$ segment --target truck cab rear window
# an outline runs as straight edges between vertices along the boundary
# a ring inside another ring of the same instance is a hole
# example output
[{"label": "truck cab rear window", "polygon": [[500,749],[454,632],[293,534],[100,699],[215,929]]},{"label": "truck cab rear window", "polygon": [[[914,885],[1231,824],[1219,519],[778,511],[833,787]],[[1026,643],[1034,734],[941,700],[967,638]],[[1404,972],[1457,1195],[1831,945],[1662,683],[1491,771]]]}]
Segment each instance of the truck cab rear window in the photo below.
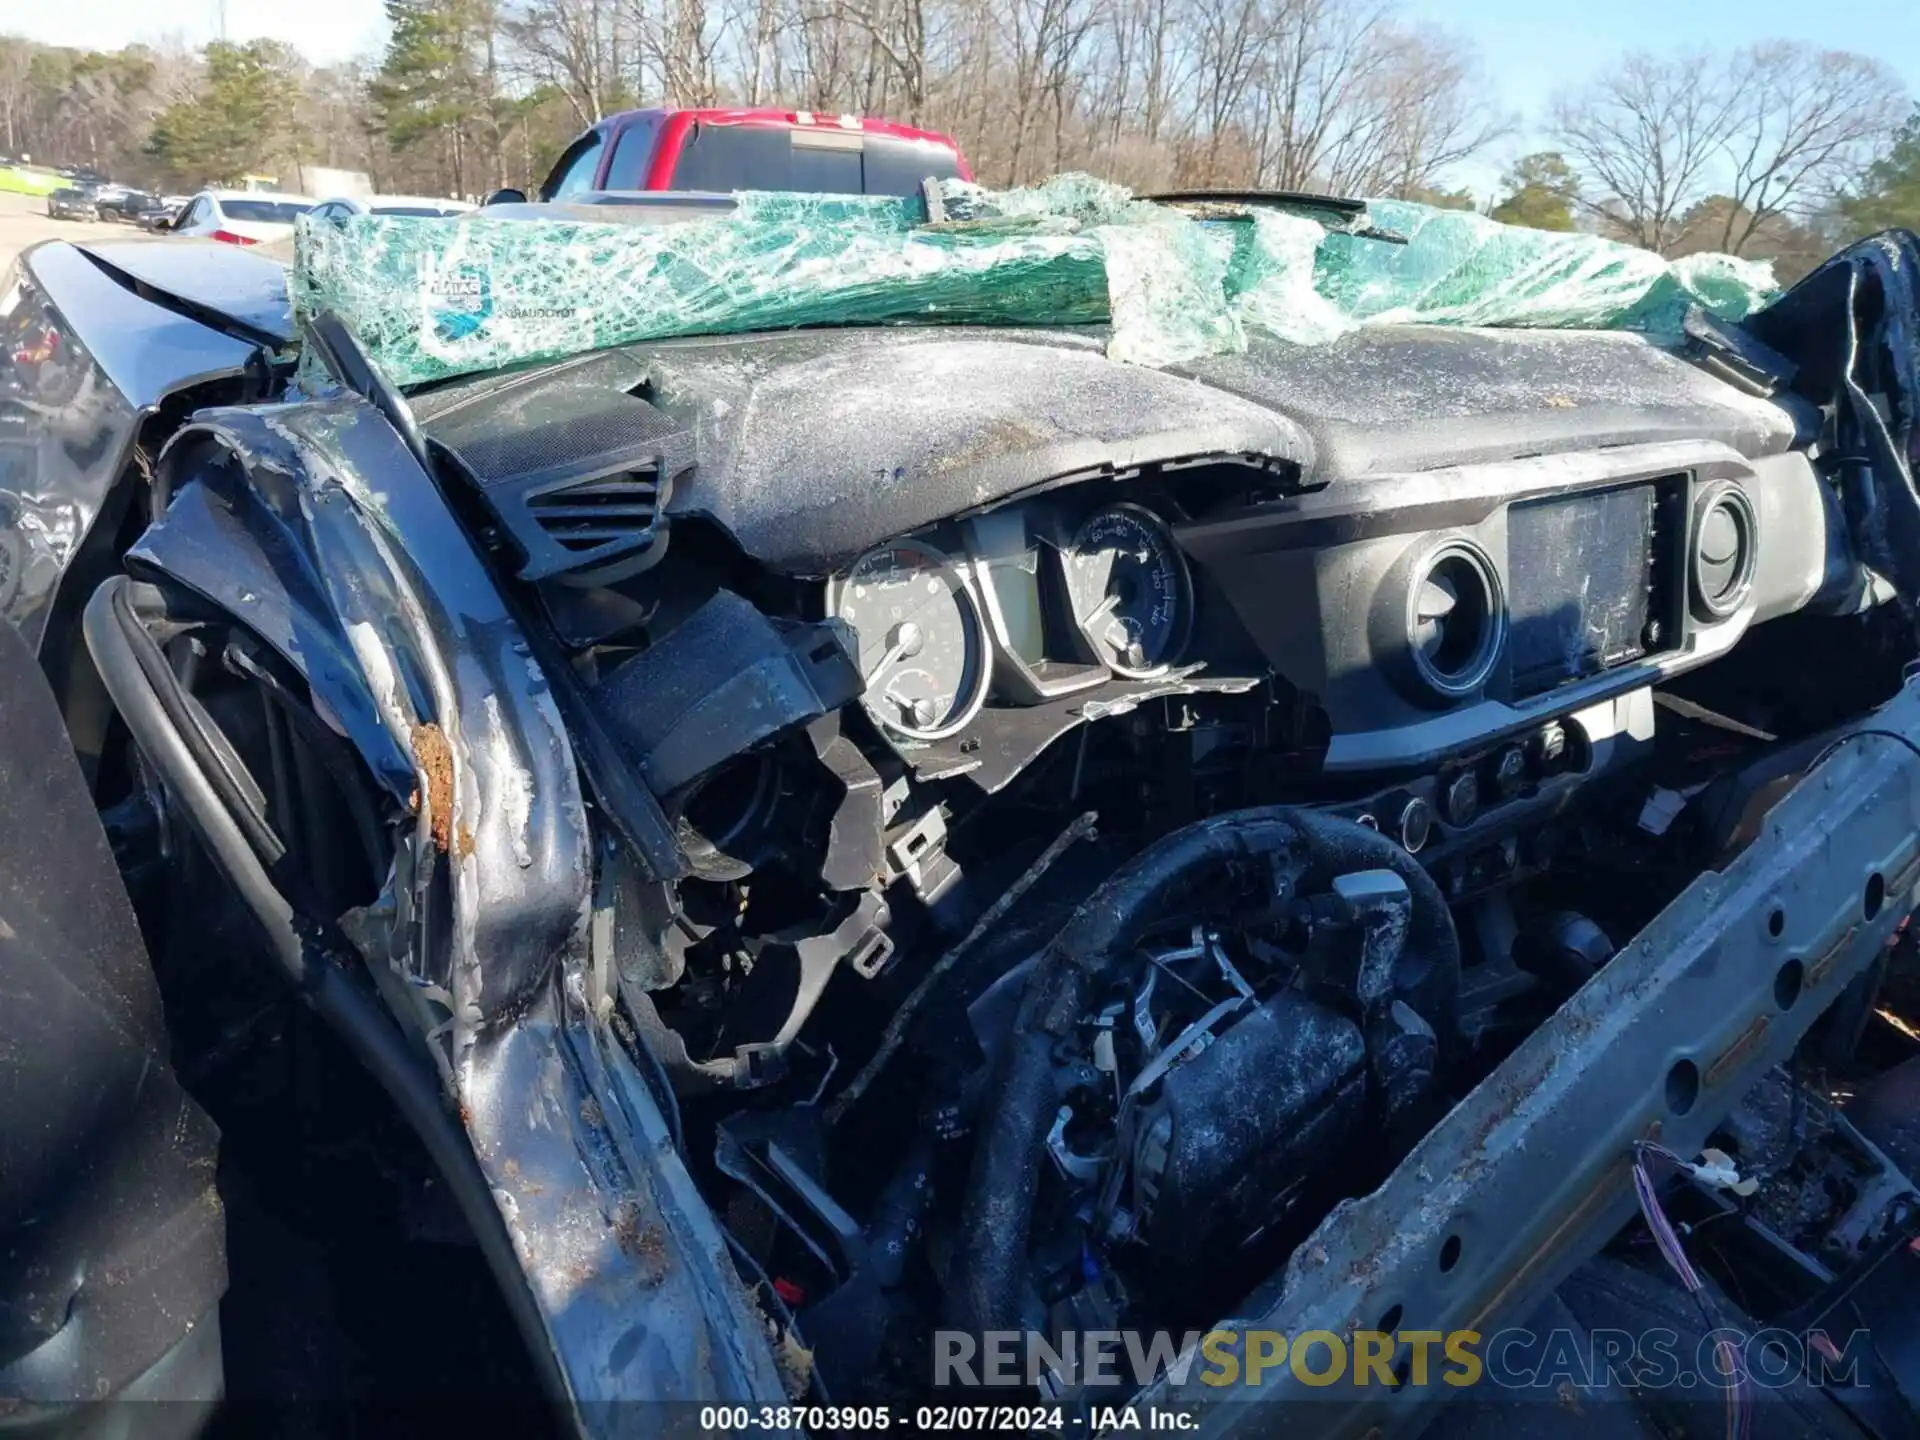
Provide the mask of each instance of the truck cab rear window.
[{"label": "truck cab rear window", "polygon": [[863,156],[865,193],[877,195],[905,195],[917,192],[922,181],[928,178],[951,179],[960,177],[958,157],[952,149],[932,141],[908,139],[883,135],[868,135]]},{"label": "truck cab rear window", "polygon": [[957,161],[952,151],[937,145],[879,136],[826,132],[818,137],[776,126],[695,126],[686,138],[672,176],[673,189],[688,191],[762,190],[838,194],[904,195],[914,192],[925,177],[957,177]]}]

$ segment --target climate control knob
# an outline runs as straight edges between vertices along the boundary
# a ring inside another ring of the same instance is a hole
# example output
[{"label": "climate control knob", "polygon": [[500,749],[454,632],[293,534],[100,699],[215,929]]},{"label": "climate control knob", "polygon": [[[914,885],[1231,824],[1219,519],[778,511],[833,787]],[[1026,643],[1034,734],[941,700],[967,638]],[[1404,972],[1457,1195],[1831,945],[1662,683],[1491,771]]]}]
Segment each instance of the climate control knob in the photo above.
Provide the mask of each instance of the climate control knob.
[{"label": "climate control knob", "polygon": [[1426,800],[1410,795],[1398,809],[1395,820],[1395,832],[1403,847],[1410,854],[1418,853],[1426,844],[1431,834],[1433,819],[1432,809]]},{"label": "climate control knob", "polygon": [[1502,800],[1510,800],[1516,797],[1524,786],[1526,763],[1524,752],[1519,746],[1511,746],[1500,753],[1494,768],[1494,778],[1495,786]]},{"label": "climate control knob", "polygon": [[1447,823],[1456,827],[1470,826],[1479,816],[1481,807],[1478,779],[1471,770],[1460,773],[1447,783],[1443,796],[1443,816]]}]

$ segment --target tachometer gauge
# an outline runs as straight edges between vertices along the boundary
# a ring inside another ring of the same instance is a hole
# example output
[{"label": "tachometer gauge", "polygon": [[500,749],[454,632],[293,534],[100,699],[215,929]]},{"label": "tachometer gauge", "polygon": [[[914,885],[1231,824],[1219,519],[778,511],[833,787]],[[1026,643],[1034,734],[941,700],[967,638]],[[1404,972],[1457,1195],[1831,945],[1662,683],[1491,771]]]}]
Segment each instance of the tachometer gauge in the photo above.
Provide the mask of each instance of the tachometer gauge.
[{"label": "tachometer gauge", "polygon": [[1064,557],[1068,596],[1078,627],[1098,659],[1119,675],[1129,678],[1150,678],[1179,658],[1191,619],[1191,583],[1186,565],[1169,530],[1152,512],[1135,505],[1122,505],[1096,513],[1081,526]]},{"label": "tachometer gauge", "polygon": [[856,631],[866,707],[881,725],[907,738],[931,741],[951,736],[971,720],[984,701],[990,667],[984,627],[976,605],[953,564],[937,550],[916,541],[901,541],[863,555],[837,588],[834,613]]}]

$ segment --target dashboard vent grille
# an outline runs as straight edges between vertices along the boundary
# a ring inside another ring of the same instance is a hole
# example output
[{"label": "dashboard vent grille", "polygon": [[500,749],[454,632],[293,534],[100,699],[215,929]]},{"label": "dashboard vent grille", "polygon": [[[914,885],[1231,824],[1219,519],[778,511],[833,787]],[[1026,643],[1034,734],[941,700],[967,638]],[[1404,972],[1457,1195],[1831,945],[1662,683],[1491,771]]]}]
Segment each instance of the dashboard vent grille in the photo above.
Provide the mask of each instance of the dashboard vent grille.
[{"label": "dashboard vent grille", "polygon": [[570,483],[526,498],[526,508],[536,524],[563,550],[584,562],[611,558],[651,544],[657,518],[659,482],[657,470],[637,470]]},{"label": "dashboard vent grille", "polygon": [[457,462],[493,514],[499,535],[518,555],[517,576],[525,581],[555,579],[582,586],[607,584],[653,565],[666,553],[672,481],[690,472],[695,462],[691,432],[659,408],[612,383],[618,379],[590,366],[563,368],[536,387],[526,384],[484,385],[441,405],[422,425],[432,442]]}]

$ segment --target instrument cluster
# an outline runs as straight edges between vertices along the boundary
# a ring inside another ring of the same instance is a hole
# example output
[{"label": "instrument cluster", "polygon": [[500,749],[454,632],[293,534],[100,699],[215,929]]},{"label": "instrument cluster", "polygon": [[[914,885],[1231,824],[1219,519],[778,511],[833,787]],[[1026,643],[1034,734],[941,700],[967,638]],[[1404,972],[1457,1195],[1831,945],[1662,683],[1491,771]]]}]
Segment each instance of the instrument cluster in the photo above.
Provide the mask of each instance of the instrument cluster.
[{"label": "instrument cluster", "polygon": [[856,632],[866,710],[894,738],[923,744],[954,736],[972,721],[991,696],[1010,705],[1037,705],[1094,688],[1112,679],[1151,680],[1181,662],[1193,625],[1194,591],[1188,565],[1166,522],[1149,507],[1129,502],[1089,507],[1067,503],[1012,507],[881,546],[865,554],[828,586],[827,609]]}]

